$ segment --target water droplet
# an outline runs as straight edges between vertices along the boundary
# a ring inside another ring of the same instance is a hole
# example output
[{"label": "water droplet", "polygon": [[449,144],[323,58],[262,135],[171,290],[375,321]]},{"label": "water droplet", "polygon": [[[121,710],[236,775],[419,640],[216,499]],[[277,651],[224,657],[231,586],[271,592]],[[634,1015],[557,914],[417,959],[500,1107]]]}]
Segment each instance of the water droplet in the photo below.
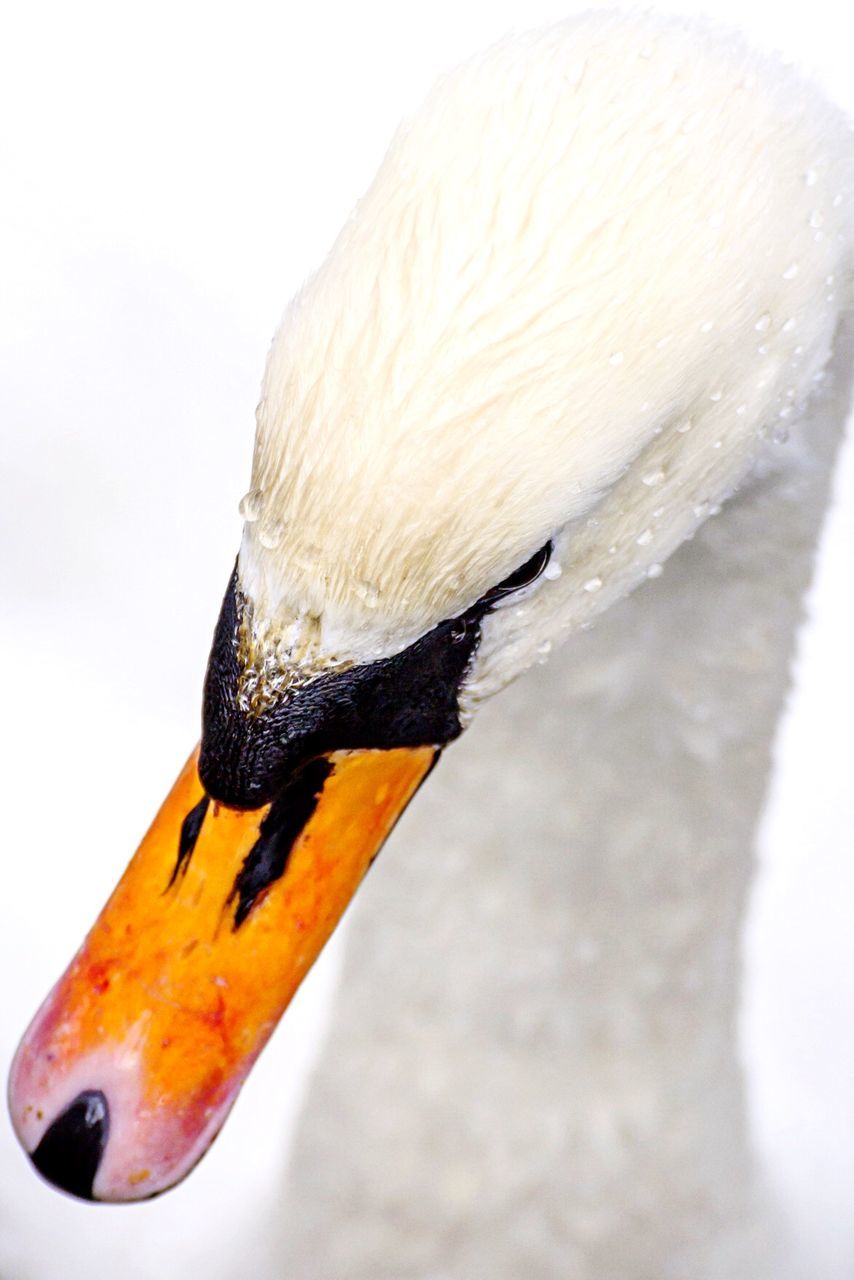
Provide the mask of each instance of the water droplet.
[{"label": "water droplet", "polygon": [[624,354],[622,351],[618,351],[611,354],[609,358],[609,363],[614,366],[622,364],[624,360]]},{"label": "water droplet", "polygon": [[842,204],[843,198],[842,194],[838,193],[834,198],[832,202],[834,208],[838,208]]},{"label": "water droplet", "polygon": [[691,418],[687,418],[678,425],[676,429],[677,433],[684,434],[690,431],[693,425],[693,421]]},{"label": "water droplet", "polygon": [[782,274],[783,278],[787,280],[793,279],[797,276],[799,269],[799,264],[796,262],[792,262]]},{"label": "water droplet", "polygon": [[785,321],[782,327],[784,332],[789,332],[793,331],[796,325],[796,322],[794,318],[790,318]]},{"label": "water droplet", "polygon": [[768,312],[762,314],[756,323],[755,326],[756,331],[761,332],[766,332],[769,328],[771,324],[771,316]]},{"label": "water droplet", "polygon": [[598,592],[601,588],[603,584],[603,580],[599,576],[591,578],[584,583],[584,589],[586,592],[593,593]]},{"label": "water droplet", "polygon": [[651,529],[645,529],[637,536],[636,541],[637,545],[642,546],[648,545],[652,540],[653,534]]},{"label": "water droplet", "polygon": [[835,274],[830,274],[825,278],[825,282],[828,287],[834,284],[835,278]]},{"label": "water droplet", "polygon": [[280,544],[283,532],[283,526],[281,522],[277,521],[263,522],[259,528],[258,539],[261,545],[265,548],[271,550],[276,549]]},{"label": "water droplet", "polygon": [[660,577],[663,572],[663,566],[658,562],[650,564],[646,571],[647,578],[654,579]]},{"label": "water droplet", "polygon": [[824,222],[824,216],[820,210],[817,209],[812,211],[809,220],[809,225],[814,228],[818,228],[822,226]]},{"label": "water droplet", "polygon": [[356,581],[354,584],[354,589],[357,596],[362,600],[366,607],[372,609],[377,606],[379,599],[379,594],[377,589],[372,583],[365,581]]},{"label": "water droplet", "polygon": [[672,335],[667,335],[657,341],[655,345],[657,349],[661,349],[668,345],[671,340]]},{"label": "water droplet", "polygon": [[709,512],[710,508],[708,502],[704,501],[694,505],[693,511],[696,518],[700,519],[706,516]]},{"label": "water droplet", "polygon": [[757,353],[763,356],[767,355],[770,349],[767,344],[760,344],[757,348]]},{"label": "water droplet", "polygon": [[722,390],[716,389],[714,392],[710,393],[709,399],[714,402],[720,401],[722,397]]},{"label": "water droplet", "polygon": [[665,477],[665,473],[663,469],[659,467],[648,472],[642,476],[642,483],[648,487],[652,487],[661,483]]},{"label": "water droplet", "polygon": [[723,219],[721,213],[714,213],[708,217],[708,223],[711,227],[716,228],[722,225]]},{"label": "water droplet", "polygon": [[617,552],[617,547],[615,543],[608,548],[608,555],[615,555]]},{"label": "water droplet", "polygon": [[804,182],[809,188],[816,184],[818,177],[817,173],[815,169],[808,169],[804,174]]},{"label": "water droplet", "polygon": [[782,427],[779,427],[774,430],[772,434],[772,442],[779,445],[787,443],[789,439],[789,433],[787,429]]},{"label": "water droplet", "polygon": [[560,564],[553,560],[548,563],[548,564],[543,572],[543,577],[548,580],[556,580],[562,576],[562,568]]},{"label": "water droplet", "polygon": [[701,324],[700,328],[700,332],[707,333],[711,331],[714,327],[714,320],[707,320]]},{"label": "water droplet", "polygon": [[239,514],[248,524],[257,521],[261,513],[263,504],[263,490],[254,487],[242,497],[239,504]]},{"label": "water droplet", "polygon": [[780,409],[778,416],[779,418],[784,419],[790,417],[793,411],[793,407],[791,405],[787,405]]},{"label": "water droplet", "polygon": [[551,651],[552,647],[552,642],[549,640],[545,640],[537,649],[537,653],[542,656],[548,655]]},{"label": "water droplet", "polygon": [[720,449],[722,446],[722,440],[718,439],[718,440],[714,441],[712,447],[715,449]]},{"label": "water droplet", "polygon": [[743,403],[736,408],[736,414],[740,416],[745,415],[747,408],[747,404]]}]

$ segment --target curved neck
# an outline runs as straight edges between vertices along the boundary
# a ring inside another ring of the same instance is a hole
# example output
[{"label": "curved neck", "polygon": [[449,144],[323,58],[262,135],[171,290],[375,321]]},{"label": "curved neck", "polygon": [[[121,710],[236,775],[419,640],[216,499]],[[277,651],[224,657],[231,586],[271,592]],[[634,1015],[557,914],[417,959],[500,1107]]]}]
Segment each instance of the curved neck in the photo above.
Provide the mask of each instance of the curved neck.
[{"label": "curved neck", "polygon": [[753,865],[754,835],[766,790],[774,741],[848,396],[842,380],[814,406],[799,443],[779,447],[779,464],[752,483],[667,564],[665,572],[485,709],[405,819],[359,904],[332,1034],[299,1130],[278,1245],[296,1275],[308,1265],[335,1274],[335,1241],[351,1240],[347,1269],[352,1279],[433,1271],[505,1277],[570,1270],[581,1278],[657,1274],[790,1276],[788,1244],[752,1162],[735,1032],[743,918]]}]

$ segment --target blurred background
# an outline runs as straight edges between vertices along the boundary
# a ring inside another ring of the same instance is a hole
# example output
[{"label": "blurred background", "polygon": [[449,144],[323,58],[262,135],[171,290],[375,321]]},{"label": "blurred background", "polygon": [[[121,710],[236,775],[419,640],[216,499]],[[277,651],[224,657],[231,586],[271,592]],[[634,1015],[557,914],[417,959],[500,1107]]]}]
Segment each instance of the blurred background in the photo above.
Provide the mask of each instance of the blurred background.
[{"label": "blurred background", "polygon": [[[854,1275],[854,1000],[852,799],[854,448],[844,445],[826,489],[844,416],[845,370],[815,408],[800,479],[782,464],[608,622],[509,690],[451,752],[397,830],[350,917],[300,992],[212,1151],[185,1185],[153,1204],[118,1209],[72,1203],[39,1183],[0,1119],[0,1280],[184,1280],[199,1266],[211,1280],[255,1276],[307,1280],[509,1277],[798,1277],[838,1280]],[[6,11],[0,62],[0,413],[3,425],[2,584],[4,894],[0,903],[0,1057],[5,1071],[21,1031],[92,922],[198,735],[200,690],[208,646],[241,531],[236,504],[247,486],[256,401],[266,349],[285,302],[321,258],[380,160],[395,123],[442,68],[506,32],[565,16],[567,8],[530,0],[438,0],[430,6],[151,3],[138,8],[81,2],[72,6],[37,2]],[[851,20],[830,0],[797,7],[718,0],[704,8],[800,61],[853,113]],[[680,761],[649,740],[650,689],[686,691]],[[696,658],[730,605],[732,653],[711,670]],[[687,608],[688,586],[714,580],[705,613]],[[768,588],[729,598],[766,565]],[[674,787],[692,803],[669,809]]]}]

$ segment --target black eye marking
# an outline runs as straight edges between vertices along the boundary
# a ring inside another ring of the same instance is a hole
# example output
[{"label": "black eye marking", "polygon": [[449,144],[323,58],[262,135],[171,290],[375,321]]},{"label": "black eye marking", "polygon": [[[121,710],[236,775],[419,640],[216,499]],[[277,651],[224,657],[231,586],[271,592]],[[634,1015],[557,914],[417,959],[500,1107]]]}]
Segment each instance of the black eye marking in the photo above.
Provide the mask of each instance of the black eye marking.
[{"label": "black eye marking", "polygon": [[300,768],[282,792],[273,802],[261,825],[259,837],[244,860],[227,901],[226,906],[237,900],[234,915],[233,929],[237,930],[247,918],[260,895],[284,874],[292,847],[314,812],[325,784],[335,767],[326,759],[311,760]]},{"label": "black eye marking", "polygon": [[550,540],[536,552],[533,556],[501,583],[490,589],[472,606],[468,610],[449,621],[451,643],[457,645],[465,643],[473,631],[478,632],[482,620],[500,600],[531,585],[541,576],[549,562],[553,551],[553,544]]},{"label": "black eye marking", "polygon": [[198,768],[205,790],[219,802],[240,809],[255,810],[279,796],[282,789],[305,762],[341,750],[445,745],[460,735],[459,692],[479,643],[483,619],[505,598],[532,584],[546,568],[552,553],[551,539],[515,572],[453,618],[441,622],[402,651],[342,670],[321,674],[256,715],[248,715],[239,707],[239,640],[243,602],[235,567],[221,608],[205,680],[202,741]]},{"label": "black eye marking", "polygon": [[485,593],[477,604],[493,604],[498,600],[533,584],[542,574],[550,561],[553,550],[553,543],[551,539],[527,561],[502,582]]},{"label": "black eye marking", "polygon": [[202,799],[186,816],[181,827],[177,858],[166,891],[173,887],[179,875],[184,876],[188,868],[190,859],[198,839],[211,798],[206,793]]}]

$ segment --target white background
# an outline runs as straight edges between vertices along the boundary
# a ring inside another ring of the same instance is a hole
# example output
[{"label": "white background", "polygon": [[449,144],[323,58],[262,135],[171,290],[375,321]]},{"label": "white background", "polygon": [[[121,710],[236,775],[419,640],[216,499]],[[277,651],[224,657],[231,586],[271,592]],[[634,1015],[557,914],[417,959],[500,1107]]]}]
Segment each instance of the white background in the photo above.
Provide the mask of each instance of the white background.
[{"label": "white background", "polygon": [[[255,404],[266,347],[284,303],[321,257],[382,155],[393,125],[442,67],[506,31],[564,15],[565,6],[495,0],[429,4],[90,4],[21,3],[4,14],[0,67],[0,411],[3,434],[1,658],[3,698],[3,885],[0,907],[0,1048],[4,1069],[28,1017],[81,938],[197,736],[200,687],[210,636],[239,538],[238,500],[247,485]],[[791,1208],[814,1238],[817,1280],[854,1268],[854,989],[851,738],[854,632],[850,565],[854,548],[854,455],[845,453],[797,669],[797,688],[779,745],[779,771],[763,834],[763,874],[749,933],[745,1047],[756,1137]],[[334,956],[311,977],[218,1145],[186,1186],[156,1205],[118,1212],[72,1204],[39,1184],[16,1149],[5,1117],[0,1124],[0,1280],[63,1276],[185,1277],[197,1261],[214,1277],[228,1242],[239,1240],[259,1197],[275,1194],[285,1161],[287,1128],[320,1034],[334,977]],[[706,8],[807,64],[853,114],[852,24],[830,0],[797,6],[718,0]]]}]

